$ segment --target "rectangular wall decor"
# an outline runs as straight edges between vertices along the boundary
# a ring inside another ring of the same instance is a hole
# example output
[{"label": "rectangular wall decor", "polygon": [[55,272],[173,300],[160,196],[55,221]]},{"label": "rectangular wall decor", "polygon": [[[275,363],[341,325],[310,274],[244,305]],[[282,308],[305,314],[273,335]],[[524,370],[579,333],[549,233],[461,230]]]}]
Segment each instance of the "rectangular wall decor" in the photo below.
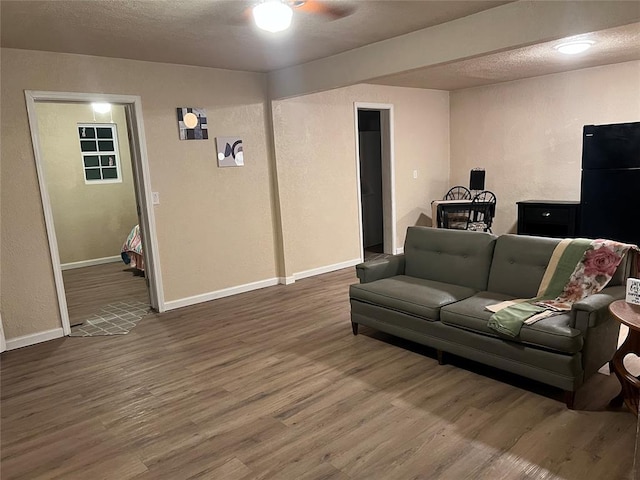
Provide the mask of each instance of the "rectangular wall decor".
[{"label": "rectangular wall decor", "polygon": [[626,298],[626,302],[631,304],[640,305],[640,279],[632,278],[628,278],[627,283]]},{"label": "rectangular wall decor", "polygon": [[193,140],[208,139],[208,131],[207,118],[205,109],[188,107],[184,107],[180,108],[177,108],[179,135],[181,140]]},{"label": "rectangular wall decor", "polygon": [[244,165],[243,150],[243,143],[241,138],[237,137],[216,137],[218,167],[229,167],[242,166]]}]

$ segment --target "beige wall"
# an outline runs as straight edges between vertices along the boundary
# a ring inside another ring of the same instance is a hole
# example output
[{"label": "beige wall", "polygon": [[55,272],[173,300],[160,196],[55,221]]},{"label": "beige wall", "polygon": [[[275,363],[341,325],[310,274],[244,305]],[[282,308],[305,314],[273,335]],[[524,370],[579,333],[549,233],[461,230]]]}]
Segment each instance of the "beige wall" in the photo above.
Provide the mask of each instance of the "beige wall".
[{"label": "beige wall", "polygon": [[[60,259],[62,264],[96,259],[120,255],[121,246],[132,228],[138,222],[132,168],[124,107],[113,105],[110,113],[104,114],[94,113],[90,104],[36,103],[40,147],[43,154],[45,177],[53,214]],[[77,130],[78,123],[112,123],[116,124],[122,183],[86,184],[84,180],[84,171]]]},{"label": "beige wall", "polygon": [[[407,225],[430,224],[430,200],[441,198],[451,184],[467,184],[469,168],[478,166],[487,168],[487,187],[498,194],[497,234],[514,229],[516,200],[532,198],[579,199],[581,132],[583,124],[634,121],[640,119],[640,61],[536,78],[453,93],[365,84],[273,102],[271,116],[266,108],[266,77],[260,74],[75,55],[1,49],[1,181],[0,298],[7,339],[60,327],[56,297],[24,99],[24,89],[141,95],[153,191],[159,191],[161,203],[155,209],[165,300],[171,301],[284,275],[290,275],[357,259],[360,255],[356,166],[354,102],[394,104],[397,247],[402,246]],[[181,105],[207,108],[210,141],[179,141],[175,109]],[[245,147],[245,168],[217,168],[214,136],[242,136]],[[276,160],[272,156],[268,129],[273,121]],[[277,175],[278,199],[271,184]],[[279,253],[279,235],[284,246],[284,256]],[[282,232],[275,212],[281,211]],[[284,271],[278,271],[278,262],[284,261]]]},{"label": "beige wall", "polygon": [[[448,184],[449,156],[449,92],[371,85],[359,85],[275,102],[273,108],[275,145],[277,153],[277,171],[280,196],[287,277],[304,271],[357,259],[360,255],[356,166],[354,102],[393,103],[395,119],[395,170],[397,246],[402,248],[407,225],[430,224],[430,201],[443,195]],[[413,170],[418,170],[418,178],[413,180]]]},{"label": "beige wall", "polygon": [[[152,188],[160,193],[160,204],[155,209],[165,299],[169,301],[271,278],[277,277],[272,208],[270,158],[265,118],[266,81],[263,74],[230,71],[107,58],[7,49],[1,49],[1,173],[2,266],[0,270],[2,314],[7,339],[60,327],[57,302],[25,106],[24,90],[108,93],[141,95]],[[204,107],[208,112],[210,141],[179,141],[175,108],[183,106]],[[214,136],[242,136],[245,147],[245,167],[220,169],[216,165]]]},{"label": "beige wall", "polygon": [[517,219],[516,201],[531,199],[564,200],[580,200],[582,125],[640,121],[640,61],[619,64],[539,77],[490,86],[459,91],[451,93],[451,183],[467,185],[469,180],[469,170],[474,167],[485,167],[487,172],[486,188],[495,192],[498,199],[494,233],[515,232]]}]

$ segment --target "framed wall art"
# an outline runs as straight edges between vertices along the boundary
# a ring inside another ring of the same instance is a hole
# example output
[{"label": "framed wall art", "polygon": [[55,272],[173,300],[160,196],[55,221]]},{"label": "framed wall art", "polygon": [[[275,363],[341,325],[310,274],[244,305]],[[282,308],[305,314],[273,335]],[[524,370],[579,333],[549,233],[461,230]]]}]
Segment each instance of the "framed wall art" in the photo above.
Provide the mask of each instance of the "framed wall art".
[{"label": "framed wall art", "polygon": [[180,140],[204,140],[208,139],[208,131],[207,118],[205,109],[188,107],[183,107],[181,108],[177,108],[178,123]]},{"label": "framed wall art", "polygon": [[243,142],[241,138],[237,137],[216,137],[217,154],[218,164],[219,167],[230,167],[243,166],[244,164]]}]

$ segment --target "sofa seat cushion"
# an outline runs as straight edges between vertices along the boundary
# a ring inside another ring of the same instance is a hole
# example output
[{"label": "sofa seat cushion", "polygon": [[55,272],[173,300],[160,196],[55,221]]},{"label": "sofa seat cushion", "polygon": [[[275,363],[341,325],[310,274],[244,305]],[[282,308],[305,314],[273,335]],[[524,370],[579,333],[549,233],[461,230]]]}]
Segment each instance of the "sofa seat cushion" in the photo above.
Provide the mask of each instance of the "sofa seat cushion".
[{"label": "sofa seat cushion", "polygon": [[[523,325],[519,337],[508,340],[563,353],[572,354],[581,351],[583,346],[583,337],[580,331],[570,327],[570,314],[566,313],[546,318],[531,325]],[[443,324],[456,327],[499,338],[506,338],[487,326],[491,312],[484,310],[486,306],[513,299],[514,297],[498,293],[483,291],[471,297],[450,305],[445,306],[441,311],[441,320]]]},{"label": "sofa seat cushion", "polygon": [[360,301],[407,313],[435,321],[440,320],[440,307],[473,296],[477,291],[471,288],[448,284],[436,281],[401,275],[363,284],[350,285],[350,298]]}]

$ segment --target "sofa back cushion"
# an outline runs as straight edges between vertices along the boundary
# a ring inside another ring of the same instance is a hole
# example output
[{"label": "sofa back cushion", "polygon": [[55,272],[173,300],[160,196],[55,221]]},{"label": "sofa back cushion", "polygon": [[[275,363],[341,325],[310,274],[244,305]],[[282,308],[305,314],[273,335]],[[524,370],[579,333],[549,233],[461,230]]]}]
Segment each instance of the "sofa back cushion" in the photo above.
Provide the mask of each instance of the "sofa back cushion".
[{"label": "sofa back cushion", "polygon": [[405,260],[405,275],[414,277],[468,287],[480,291],[486,289],[496,237],[487,233],[479,232],[438,229],[427,227],[408,227],[404,248]]},{"label": "sofa back cushion", "polygon": [[517,298],[530,298],[536,295],[541,281],[554,250],[560,239],[512,235],[508,234],[500,236],[497,240],[492,262],[488,286],[489,291],[513,296]]},{"label": "sofa back cushion", "polygon": [[[488,289],[489,291],[513,296],[517,298],[531,298],[536,296],[541,281],[554,250],[561,239],[530,236],[508,235],[501,235],[496,242],[489,278]],[[627,255],[608,284],[607,286],[622,285],[629,274],[631,264],[629,256]]]}]

